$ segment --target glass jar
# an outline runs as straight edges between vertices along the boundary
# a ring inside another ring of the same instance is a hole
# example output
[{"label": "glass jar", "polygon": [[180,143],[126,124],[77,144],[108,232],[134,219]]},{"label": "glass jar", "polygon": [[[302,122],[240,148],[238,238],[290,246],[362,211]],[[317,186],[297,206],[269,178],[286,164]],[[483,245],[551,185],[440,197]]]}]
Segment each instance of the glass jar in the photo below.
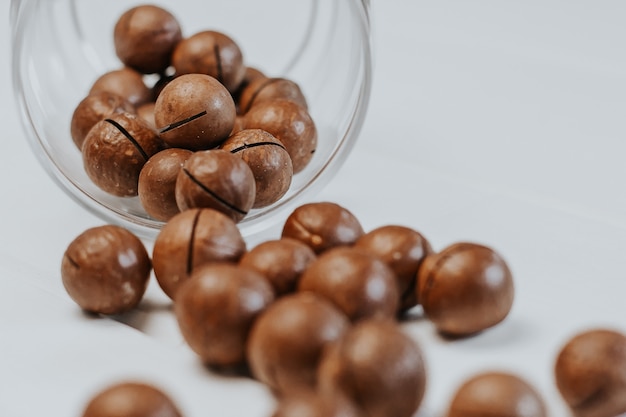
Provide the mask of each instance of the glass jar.
[{"label": "glass jar", "polygon": [[[275,0],[255,1],[233,0],[216,2],[193,0],[161,0],[154,3],[169,10],[180,22],[184,37],[206,29],[222,31],[232,37],[242,49],[246,64],[258,68],[269,76],[287,77],[297,82],[307,98],[310,113],[318,128],[318,145],[313,159],[304,171],[294,175],[289,192],[275,204],[251,212],[238,224],[245,237],[263,232],[282,219],[308,195],[326,184],[338,170],[354,145],[365,117],[370,93],[372,73],[369,4],[368,0]],[[11,0],[12,66],[14,90],[26,135],[35,154],[50,175],[68,195],[106,221],[122,225],[145,237],[155,237],[163,223],[148,217],[137,197],[122,198],[107,194],[92,183],[85,173],[81,154],[71,139],[70,124],[72,113],[99,75],[122,66],[114,51],[113,28],[120,15],[126,10],[143,2],[124,0]]]}]

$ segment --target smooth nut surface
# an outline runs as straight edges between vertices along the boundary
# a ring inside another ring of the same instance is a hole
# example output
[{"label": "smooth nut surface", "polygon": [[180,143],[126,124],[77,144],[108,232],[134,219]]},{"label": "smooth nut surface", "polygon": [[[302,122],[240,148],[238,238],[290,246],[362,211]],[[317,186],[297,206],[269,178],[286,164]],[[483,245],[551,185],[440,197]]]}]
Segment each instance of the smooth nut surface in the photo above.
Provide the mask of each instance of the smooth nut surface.
[{"label": "smooth nut surface", "polygon": [[307,244],[318,254],[337,246],[349,246],[354,244],[364,233],[362,226],[356,217],[347,209],[335,203],[329,202],[316,202],[302,205],[298,207],[289,215],[284,224],[282,232],[282,237],[294,238]]},{"label": "smooth nut surface", "polygon": [[79,150],[82,149],[83,142],[89,131],[96,123],[108,117],[114,113],[121,112],[135,113],[135,107],[122,97],[108,91],[100,91],[85,97],[77,106],[74,111],[72,116],[70,129],[72,138]]},{"label": "smooth nut surface", "polygon": [[289,392],[314,388],[316,381],[316,372],[320,358],[325,347],[331,342],[335,341],[345,332],[349,325],[348,320],[344,314],[327,301],[311,293],[296,293],[279,298],[258,317],[249,336],[247,358],[253,376],[270,387],[274,393],[281,395]]},{"label": "smooth nut surface", "polygon": [[460,386],[453,396],[446,417],[476,417],[491,416],[514,417],[546,417],[547,413],[543,399],[533,386],[518,376],[510,373],[502,372],[484,372],[471,377]]},{"label": "smooth nut surface", "polygon": [[152,94],[150,90],[144,82],[142,74],[131,68],[123,67],[123,68],[109,71],[99,76],[93,84],[89,92],[90,95],[102,91],[107,91],[122,97],[134,106],[137,107],[152,100]]},{"label": "smooth nut surface", "polygon": [[253,206],[256,193],[256,185],[253,173],[250,168],[241,158],[223,150],[216,149],[195,152],[185,163],[178,175],[175,188],[175,196],[178,207],[182,211],[192,208],[210,208],[222,212],[237,222],[244,218]]},{"label": "smooth nut surface", "polygon": [[424,259],[418,272],[418,282],[417,295],[426,315],[442,333],[455,336],[462,336],[474,334],[500,323],[508,314],[512,306],[514,297],[514,286],[511,271],[502,257],[491,248],[470,242],[459,242],[451,245],[439,252],[428,256]]},{"label": "smooth nut surface", "polygon": [[351,400],[362,410],[365,416],[376,417],[410,417],[414,415],[421,404],[426,388],[426,369],[421,349],[410,337],[403,333],[399,326],[391,320],[373,320],[361,321],[352,327],[324,353],[318,369],[319,392],[324,393],[341,393]]},{"label": "smooth nut surface", "polygon": [[293,168],[291,159],[283,144],[271,134],[259,129],[245,129],[231,136],[222,144],[220,148],[240,157],[250,168],[254,176],[256,187],[256,193],[253,208],[265,207],[277,201],[286,194],[291,184],[293,173]]},{"label": "smooth nut surface", "polygon": [[217,263],[209,263],[195,269],[188,280],[182,284],[176,295],[174,309],[178,324],[185,340],[206,364],[219,367],[232,367],[244,364],[246,344],[250,328],[256,318],[275,299],[272,287],[266,279],[256,271],[233,264]]},{"label": "smooth nut surface", "polygon": [[175,78],[165,85],[156,100],[155,105],[155,122],[161,138],[171,147],[178,147],[193,150],[209,149],[217,146],[227,138],[232,130],[234,125],[236,114],[235,104],[229,92],[221,83],[211,76],[203,74],[185,74]]},{"label": "smooth nut surface", "polygon": [[241,265],[255,270],[263,275],[270,283],[273,287],[275,292],[278,296],[293,292],[295,291],[300,278],[302,274],[316,257],[312,249],[307,245],[299,241],[287,238],[272,240],[262,242],[243,255],[240,261]]},{"label": "smooth nut surface", "polygon": [[81,417],[183,417],[174,401],[160,389],[150,384],[139,382],[123,382],[111,386],[96,394],[88,403]]},{"label": "smooth nut surface", "polygon": [[134,308],[141,300],[145,292],[152,267],[150,258],[142,242],[133,234],[120,226],[106,225],[88,229],[75,238],[68,246],[63,256],[61,267],[61,273],[63,284],[70,297],[83,309],[90,312],[105,314],[119,314]]},{"label": "smooth nut surface", "polygon": [[303,273],[299,281],[298,290],[313,292],[329,300],[349,317],[352,322],[374,317],[394,318],[398,309],[399,296],[396,279],[391,269],[381,260],[355,248],[345,247],[337,247],[325,252],[312,262]]},{"label": "smooth nut surface", "polygon": [[141,170],[138,181],[138,193],[142,206],[150,216],[158,220],[166,221],[175,215],[180,212],[175,197],[175,190],[176,180],[182,167],[187,160],[193,153],[189,150],[174,148],[170,148],[159,152],[152,156],[146,163]]},{"label": "smooth nut surface", "polygon": [[305,169],[312,159],[317,147],[318,136],[316,126],[307,109],[293,101],[281,99],[262,101],[251,108],[244,116],[245,127],[249,129],[261,129],[270,133],[282,142],[291,157],[294,173],[298,173]]},{"label": "smooth nut surface", "polygon": [[150,157],[163,149],[164,145],[155,131],[136,115],[128,113],[116,113],[97,123],[89,132],[82,146],[83,165],[88,176],[99,188],[110,194],[122,197],[136,196],[138,192],[139,175],[144,165]]},{"label": "smooth nut surface", "polygon": [[125,65],[145,74],[158,73],[163,73],[170,64],[171,55],[174,48],[182,38],[181,28],[175,17],[168,11],[158,6],[146,4],[128,9],[119,18],[114,28],[114,45],[117,56]]},{"label": "smooth nut surface", "polygon": [[407,310],[417,305],[417,270],[426,256],[432,254],[433,250],[429,242],[418,232],[406,226],[394,225],[387,225],[371,230],[356,241],[354,247],[378,257],[386,263],[393,271],[397,280],[400,297],[400,310]]},{"label": "smooth nut surface", "polygon": [[237,226],[232,219],[220,212],[210,209],[191,209],[180,213],[171,218],[163,227],[155,239],[152,256],[155,276],[159,285],[168,296],[173,299],[180,285],[187,280],[195,268],[205,263],[212,262],[229,262],[236,263],[246,250],[246,245]]},{"label": "smooth nut surface", "polygon": [[623,333],[609,329],[598,328],[584,331],[573,336],[561,349],[557,357],[555,365],[555,380],[559,391],[575,416],[580,417],[611,417],[626,413],[626,337]]},{"label": "smooth nut surface", "polygon": [[176,46],[172,58],[172,62],[177,74],[189,74],[194,73],[210,75],[224,85],[231,93],[236,91],[244,79],[246,71],[242,52],[236,42],[229,36],[221,32],[209,30],[196,33],[189,37],[184,39]]}]

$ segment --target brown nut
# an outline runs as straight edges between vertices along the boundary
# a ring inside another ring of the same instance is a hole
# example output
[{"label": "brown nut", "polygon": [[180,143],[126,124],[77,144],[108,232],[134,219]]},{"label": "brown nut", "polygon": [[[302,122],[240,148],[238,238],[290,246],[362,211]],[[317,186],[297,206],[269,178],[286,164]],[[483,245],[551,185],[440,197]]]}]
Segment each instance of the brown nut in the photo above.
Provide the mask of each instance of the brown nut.
[{"label": "brown nut", "polygon": [[157,153],[150,158],[143,167],[140,173],[138,183],[138,193],[142,206],[150,216],[158,220],[166,221],[175,215],[180,212],[175,197],[175,187],[177,177],[184,164],[193,152],[185,149],[169,148]]},{"label": "brown nut", "polygon": [[151,261],[143,243],[132,233],[118,226],[106,225],[88,229],[73,240],[64,253],[61,268],[61,272],[63,284],[70,297],[83,309],[90,312],[105,314],[119,314],[134,308],[141,300],[145,292],[151,271]]},{"label": "brown nut", "polygon": [[433,253],[430,243],[418,232],[408,227],[396,225],[387,225],[375,229],[360,237],[355,243],[354,247],[362,250],[383,260],[393,271],[397,280],[400,297],[400,310],[407,310],[417,305],[417,272],[424,258]]},{"label": "brown nut", "polygon": [[242,52],[236,42],[226,34],[215,31],[207,30],[195,34],[181,41],[175,49],[172,58],[172,62],[177,74],[189,74],[193,73],[210,75],[224,85],[229,92],[235,92],[243,80],[247,70],[244,65]]},{"label": "brown nut", "polygon": [[530,384],[514,374],[502,372],[483,372],[468,379],[458,388],[452,399],[446,417],[477,417],[490,416],[523,417],[547,417],[546,408],[543,400],[539,394]]},{"label": "brown nut", "polygon": [[180,213],[171,218],[160,231],[155,240],[153,250],[153,264],[155,276],[162,289],[170,298],[174,298],[177,290],[182,283],[187,280],[194,269],[202,264],[210,262],[237,262],[246,250],[245,242],[236,224],[227,216],[217,211],[210,209],[191,209]]},{"label": "brown nut", "polygon": [[97,123],[89,132],[83,144],[82,150],[83,162],[85,170],[90,179],[100,188],[106,192],[117,196],[124,197],[136,196],[138,192],[138,183],[141,170],[150,157],[163,149],[164,145],[156,133],[141,119],[137,116],[129,113],[115,113],[108,118]]},{"label": "brown nut", "polygon": [[265,101],[279,99],[283,99],[295,102],[306,109],[308,106],[304,95],[298,84],[291,80],[284,78],[265,78],[259,77],[252,81],[242,90],[239,102],[240,111],[244,114],[249,111],[252,106]]},{"label": "brown nut", "polygon": [[141,382],[125,382],[112,385],[95,395],[88,403],[81,417],[182,417],[182,415],[174,402],[160,389],[152,385]]},{"label": "brown nut", "polygon": [[142,74],[131,68],[125,67],[120,69],[110,71],[103,74],[96,79],[89,92],[89,95],[103,91],[107,91],[122,97],[134,106],[137,107],[152,100],[152,92],[144,82]]},{"label": "brown nut", "polygon": [[576,417],[611,417],[621,415],[626,412],[626,336],[620,332],[608,329],[591,329],[577,334],[564,345],[558,355],[555,365],[555,378],[557,387],[562,396]]},{"label": "brown nut", "polygon": [[290,394],[280,399],[271,417],[359,417],[361,415],[355,405],[348,400],[334,393],[322,395],[313,391],[298,391],[300,392]]},{"label": "brown nut", "polygon": [[426,372],[424,360],[419,346],[401,330],[397,324],[390,320],[377,320],[373,319],[359,322],[350,329],[335,343],[326,350],[320,362],[318,373],[319,392],[324,393],[341,393],[351,400],[369,417],[410,417],[414,415],[421,404],[425,392],[426,382]]},{"label": "brown nut", "polygon": [[281,296],[295,291],[300,278],[302,274],[316,257],[312,249],[307,245],[294,239],[286,238],[282,239],[266,241],[256,246],[242,256],[240,260],[240,265],[253,269],[262,274],[271,284],[277,296]]},{"label": "brown nut", "polygon": [[181,28],[177,20],[168,10],[152,5],[141,5],[129,9],[120,16],[114,28],[114,45],[117,56],[125,65],[145,74],[158,73],[163,73],[170,64],[171,55],[175,47],[182,38]]},{"label": "brown nut", "polygon": [[259,208],[267,206],[277,201],[286,194],[291,184],[293,169],[290,156],[281,142],[269,133],[259,129],[245,129],[231,136],[222,144],[220,148],[240,157],[250,168],[254,176],[256,187],[256,191],[253,208]]},{"label": "brown nut", "polygon": [[222,263],[210,263],[201,266],[194,270],[190,278],[182,284],[176,294],[174,309],[181,333],[193,351],[198,354],[205,364],[221,368],[230,368],[243,365],[245,361],[245,349],[249,331],[252,324],[259,314],[267,308],[274,298],[273,290],[268,281],[256,271],[232,264]]},{"label": "brown nut", "polygon": [[169,146],[195,150],[209,149],[217,146],[227,138],[232,130],[234,125],[236,114],[235,104],[228,90],[213,77],[203,74],[185,74],[175,78],[165,85],[156,100],[155,105],[155,122],[161,137]]},{"label": "brown nut", "polygon": [[435,325],[441,333],[454,336],[465,336],[479,332],[500,323],[508,314],[512,306],[514,297],[514,288],[512,275],[504,259],[492,249],[482,245],[462,242],[451,245],[439,252],[428,256],[424,259],[418,272],[418,297],[426,315]]},{"label": "brown nut", "polygon": [[247,164],[240,158],[224,150],[208,150],[195,152],[186,162],[177,177],[175,192],[178,207],[182,211],[192,208],[211,208],[222,212],[237,222],[245,217],[253,205],[256,191],[253,173]]},{"label": "brown nut", "polygon": [[71,121],[71,135],[74,142],[80,151],[85,138],[91,128],[98,122],[111,116],[112,114],[120,112],[135,113],[135,108],[129,102],[119,95],[106,91],[101,91],[87,96],[78,104],[73,113]]},{"label": "brown nut", "polygon": [[349,246],[354,244],[364,233],[363,229],[357,218],[348,210],[337,204],[329,202],[316,202],[302,205],[296,208],[286,219],[282,232],[282,237],[294,238],[307,244],[318,254],[337,246]]},{"label": "brown nut", "polygon": [[261,129],[270,133],[283,143],[292,160],[294,174],[300,172],[311,162],[317,146],[317,128],[307,109],[291,101],[282,99],[262,101],[250,109],[244,116],[246,129]]},{"label": "brown nut", "polygon": [[302,275],[297,290],[313,292],[329,300],[347,315],[352,322],[374,317],[394,318],[398,309],[399,300],[397,282],[392,270],[381,260],[355,248],[345,247],[337,247],[325,252],[312,262]]},{"label": "brown nut", "polygon": [[349,323],[344,314],[327,301],[311,293],[297,293],[282,297],[269,306],[256,320],[249,335],[247,357],[250,368],[254,377],[267,385],[276,393],[281,395],[290,392],[314,388],[316,381],[316,372],[320,358],[325,347],[337,339],[348,329]]}]

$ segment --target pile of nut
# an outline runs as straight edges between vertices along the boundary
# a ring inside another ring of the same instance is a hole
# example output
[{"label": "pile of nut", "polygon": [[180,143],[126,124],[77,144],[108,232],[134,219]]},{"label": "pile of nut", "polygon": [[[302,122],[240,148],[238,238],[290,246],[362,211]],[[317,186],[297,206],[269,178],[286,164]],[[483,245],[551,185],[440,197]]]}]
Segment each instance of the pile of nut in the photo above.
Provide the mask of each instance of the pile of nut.
[{"label": "pile of nut", "polygon": [[[462,241],[435,252],[426,238],[412,228],[396,225],[382,226],[365,233],[357,218],[344,207],[328,202],[309,203],[295,209],[284,223],[280,238],[263,242],[248,250],[235,222],[223,213],[207,208],[185,210],[168,221],[155,240],[151,257],[138,237],[120,226],[106,225],[87,230],[70,243],[62,260],[62,281],[70,297],[85,311],[108,315],[124,313],[136,307],[142,299],[152,272],[164,292],[172,299],[181,334],[202,363],[215,371],[246,372],[269,387],[278,400],[273,417],[293,416],[293,410],[308,410],[306,415],[332,417],[412,417],[418,410],[427,387],[427,367],[417,342],[405,334],[397,321],[417,305],[443,336],[473,337],[505,319],[512,305],[514,291],[511,273],[503,258],[490,247]],[[612,417],[626,410],[626,336],[613,330],[595,329],[576,335],[563,348],[555,363],[555,380],[558,388],[576,416]],[[547,416],[544,400],[533,386],[515,374],[494,370],[474,375],[456,390],[448,407],[448,417],[475,415],[514,416]],[[114,416],[182,416],[171,400],[156,387],[141,382],[125,382],[102,391],[89,402],[83,417],[107,417],[121,396],[135,399],[126,403],[130,409]],[[159,399],[144,404],[144,397]]]},{"label": "pile of nut", "polygon": [[245,65],[242,51],[236,42],[226,34],[208,29],[183,38],[181,27],[174,15],[158,6],[142,5],[126,11],[117,21],[114,31],[114,44],[117,55],[124,66],[101,75],[93,84],[88,94],[75,108],[71,122],[71,135],[76,146],[81,150],[85,171],[93,183],[106,192],[119,197],[137,197],[148,215],[157,220],[166,221],[175,214],[188,208],[207,207],[222,211],[238,222],[253,208],[267,207],[277,201],[289,191],[293,175],[302,171],[311,161],[317,145],[317,130],[308,110],[307,102],[298,84],[289,79],[268,77],[255,68]]}]

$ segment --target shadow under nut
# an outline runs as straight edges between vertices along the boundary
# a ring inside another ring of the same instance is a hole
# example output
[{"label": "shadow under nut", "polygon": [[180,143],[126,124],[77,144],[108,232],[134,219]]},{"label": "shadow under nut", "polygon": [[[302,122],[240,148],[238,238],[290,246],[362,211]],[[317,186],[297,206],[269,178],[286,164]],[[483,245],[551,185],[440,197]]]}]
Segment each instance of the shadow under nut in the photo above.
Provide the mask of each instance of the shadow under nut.
[{"label": "shadow under nut", "polygon": [[237,222],[245,217],[254,204],[256,189],[253,173],[245,162],[240,158],[224,150],[209,150],[195,152],[186,162],[176,178],[175,195],[178,207],[182,211],[192,208],[212,208],[225,214]]}]

